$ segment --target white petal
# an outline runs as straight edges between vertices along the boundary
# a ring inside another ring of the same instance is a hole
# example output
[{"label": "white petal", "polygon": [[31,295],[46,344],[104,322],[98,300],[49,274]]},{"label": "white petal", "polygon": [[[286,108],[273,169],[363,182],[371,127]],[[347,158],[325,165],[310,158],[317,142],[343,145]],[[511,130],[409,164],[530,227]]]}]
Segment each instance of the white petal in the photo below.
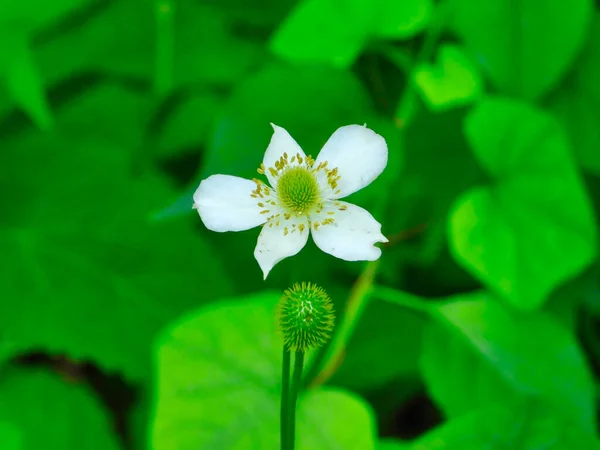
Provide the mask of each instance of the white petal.
[{"label": "white petal", "polygon": [[258,205],[258,200],[251,197],[252,191],[257,188],[254,182],[242,178],[226,175],[212,175],[201,182],[194,194],[194,207],[198,212],[205,226],[210,230],[220,232],[245,230],[256,227],[266,221],[265,215],[260,213],[261,209]]},{"label": "white petal", "polygon": [[[308,239],[309,233],[308,220],[305,218],[298,219],[293,217],[288,220],[281,220],[278,227],[273,220],[264,225],[258,239],[257,245],[255,249],[254,255],[266,279],[270,271],[277,263],[286,258],[297,254],[305,245]],[[287,234],[284,233],[287,228]]]},{"label": "white petal", "polygon": [[297,160],[293,163],[291,163],[291,158],[299,154],[303,159],[306,156],[302,149],[285,129],[274,124],[270,124],[274,128],[274,133],[264,155],[263,161],[266,171],[266,175],[272,187],[276,189],[276,178],[270,173],[269,168],[275,168],[275,162],[277,161],[286,153],[291,166],[298,165]]},{"label": "white petal", "polygon": [[327,168],[331,170],[337,167],[340,178],[337,184],[336,193],[330,192],[329,198],[335,199],[347,196],[361,189],[369,184],[379,176],[387,165],[388,155],[388,149],[384,138],[365,126],[355,125],[347,125],[336,130],[323,147],[315,162],[316,167],[322,162],[328,161]]},{"label": "white petal", "polygon": [[[378,259],[381,254],[381,250],[374,246],[376,242],[389,242],[381,233],[381,225],[372,216],[369,212],[355,205],[339,201],[334,202],[327,202],[318,217],[311,216],[311,220],[320,222],[327,218],[332,218],[335,222],[318,226],[316,230],[312,227],[311,232],[316,245],[323,251],[336,257],[348,261],[370,261]],[[345,207],[345,210],[339,210],[340,207]],[[333,215],[327,214],[333,211]]]}]

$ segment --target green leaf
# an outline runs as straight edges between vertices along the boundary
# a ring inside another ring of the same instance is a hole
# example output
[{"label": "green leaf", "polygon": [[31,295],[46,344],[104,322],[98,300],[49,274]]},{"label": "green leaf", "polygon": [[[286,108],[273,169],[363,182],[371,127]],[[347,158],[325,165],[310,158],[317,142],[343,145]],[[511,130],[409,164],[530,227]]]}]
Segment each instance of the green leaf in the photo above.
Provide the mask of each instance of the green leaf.
[{"label": "green leaf", "polygon": [[405,0],[401,1],[391,0],[374,0],[371,4],[376,8],[375,11],[374,29],[373,34],[378,37],[390,39],[406,39],[412,37],[421,32],[429,23],[433,11],[434,5],[432,0]]},{"label": "green leaf", "polygon": [[436,111],[470,103],[476,100],[481,94],[483,90],[483,83],[478,69],[466,56],[460,48],[454,45],[444,45],[440,47],[436,66],[424,62],[415,69],[415,81],[424,99],[432,110]]},{"label": "green leaf", "polygon": [[255,0],[251,2],[244,0],[203,0],[202,4],[209,4],[219,9],[231,22],[258,29],[271,31],[285,19],[285,17],[296,4],[298,0]]},{"label": "green leaf", "polygon": [[470,113],[465,122],[465,132],[476,157],[492,179],[490,184],[472,189],[457,199],[450,217],[450,244],[457,261],[493,290],[499,293],[517,308],[531,310],[541,306],[551,291],[563,282],[579,273],[595,256],[596,231],[590,205],[570,153],[569,145],[560,127],[546,114],[525,104],[499,99],[490,99],[483,102]]},{"label": "green leaf", "polygon": [[0,422],[0,448],[7,450],[19,450],[23,449],[22,443],[22,439],[20,431],[14,426],[9,422]]},{"label": "green leaf", "polygon": [[410,443],[393,439],[385,439],[380,441],[377,447],[377,450],[409,450],[412,448]]},{"label": "green leaf", "polygon": [[9,108],[15,103],[24,110],[35,124],[40,128],[46,130],[52,126],[52,118],[46,95],[43,77],[38,69],[31,43],[36,36],[37,32],[48,29],[56,22],[78,9],[82,9],[85,5],[89,4],[89,0],[25,0],[17,2],[3,2],[1,7],[2,13],[0,17],[0,88],[3,83],[10,99]]},{"label": "green leaf", "polygon": [[[448,271],[439,269],[439,257],[445,247],[446,221],[451,207],[458,195],[477,184],[482,178],[481,171],[460,129],[466,112],[462,107],[435,113],[425,108],[420,108],[404,134],[404,165],[400,174],[395,174],[395,180],[390,190],[392,193],[383,222],[386,230],[391,230],[391,236],[407,230],[418,230],[412,239],[405,239],[387,252],[382,257],[396,257],[398,260],[418,265],[434,265],[436,276],[444,276]],[[396,272],[387,265],[382,263],[381,270]]]},{"label": "green leaf", "polygon": [[523,450],[557,450],[581,448],[596,450],[600,448],[600,442],[594,437],[593,433],[585,432],[573,424],[564,413],[552,409],[538,403],[531,402],[518,409],[513,409],[497,406],[479,409],[467,415],[454,419],[435,429],[415,441],[408,448],[412,450],[483,450],[502,450],[506,449]]},{"label": "green leaf", "polygon": [[2,1],[2,15],[0,18],[0,23],[7,24],[18,24],[21,29],[26,30],[27,33],[32,33],[51,26],[57,21],[77,10],[82,8],[91,2],[91,0],[22,0],[18,2],[6,1]]},{"label": "green leaf", "polygon": [[507,407],[513,407],[523,399],[536,398],[569,412],[569,416],[577,426],[586,431],[594,430],[595,424],[594,388],[591,374],[582,351],[574,337],[564,326],[545,313],[524,314],[511,311],[484,292],[454,297],[436,306],[434,315],[440,325],[434,325],[424,343],[422,358],[422,370],[429,390],[436,401],[450,418],[459,416],[490,404],[502,402]]},{"label": "green leaf", "polygon": [[149,213],[175,194],[155,172],[139,170],[133,164],[143,142],[143,133],[147,115],[143,97],[118,88],[105,86],[79,99],[60,115],[54,132],[23,134],[5,142],[0,157],[0,178],[9,192],[13,192],[0,213],[0,244],[3,256],[12,262],[0,273],[0,327],[4,337],[21,351],[34,349],[63,354],[79,360],[91,360],[104,369],[121,372],[129,379],[143,380],[150,374],[151,344],[156,332],[173,318],[198,305],[232,292],[229,280],[211,249],[193,230],[194,222],[150,223]]},{"label": "green leaf", "polygon": [[[171,111],[160,130],[156,145],[161,156],[170,156],[176,154],[180,151],[204,146],[209,139],[214,125],[215,117],[220,110],[221,100],[218,96],[210,92],[188,95]],[[186,209],[189,213],[189,198],[193,195],[193,191],[187,198]]]},{"label": "green leaf", "polygon": [[[52,123],[52,118],[45,92],[43,81],[40,76],[34,60],[28,36],[23,30],[12,27],[0,29],[0,87],[4,87],[11,99],[26,112],[34,123],[40,128],[46,130],[50,128]],[[4,26],[0,20],[0,27]]]},{"label": "green leaf", "polygon": [[430,18],[433,6],[432,0],[405,0],[401,2],[390,0],[350,0],[342,2],[335,0],[302,0],[273,35],[270,42],[271,50],[278,56],[289,61],[301,63],[324,63],[340,68],[346,68],[353,64],[370,39],[379,37],[394,39],[411,37],[422,31],[426,26]]},{"label": "green leaf", "polygon": [[509,384],[502,376],[500,371],[503,367],[494,367],[469,345],[462,334],[449,332],[446,328],[439,324],[432,324],[424,335],[421,358],[421,368],[430,393],[441,408],[446,416],[450,418],[459,417],[480,407],[484,407],[499,402],[512,405],[518,403],[523,395]]},{"label": "green leaf", "polygon": [[[68,33],[61,33],[36,47],[36,59],[46,84],[54,84],[73,75],[91,70],[109,74],[136,77],[149,82],[155,77],[156,63],[156,1],[119,0],[105,3],[87,15],[86,20],[76,24]],[[174,87],[179,87],[209,83],[228,84],[237,81],[261,60],[264,51],[258,43],[248,39],[240,39],[233,35],[224,15],[216,8],[200,4],[192,0],[179,0],[171,3],[173,10],[173,35],[166,38],[174,41],[172,50],[173,64],[172,70]]]},{"label": "green leaf", "polygon": [[99,401],[86,386],[72,383],[68,384],[57,375],[40,369],[12,368],[0,374],[0,421],[8,420],[21,430],[22,444],[13,448],[25,450],[53,449],[60,450],[117,450],[121,447],[113,431],[113,426],[108,415]]},{"label": "green leaf", "polygon": [[367,40],[370,31],[371,9],[368,3],[362,0],[352,0],[344,2],[338,2],[334,0],[302,0],[275,33],[270,42],[270,48],[277,56],[291,61],[305,63],[329,63],[335,67],[342,68],[350,66],[358,56]]},{"label": "green leaf", "polygon": [[487,73],[495,86],[504,93],[529,99],[537,99],[554,87],[571,65],[585,40],[593,9],[593,0],[576,0],[569,2],[540,2],[536,0],[498,0],[482,4],[474,8],[472,0],[451,0],[453,22],[452,27],[463,40]]},{"label": "green leaf", "polygon": [[595,14],[590,37],[578,63],[564,85],[549,99],[548,105],[564,123],[572,143],[574,152],[582,167],[600,176],[600,128],[598,124],[600,120],[600,90],[598,83],[600,76],[600,15]]},{"label": "green leaf", "polygon": [[[347,345],[343,362],[332,378],[332,383],[355,389],[373,389],[397,378],[415,377],[419,370],[419,363],[420,345],[424,328],[426,323],[424,317],[386,302],[370,302],[361,317]],[[363,370],[366,366],[370,370]]]},{"label": "green leaf", "polygon": [[[157,380],[154,421],[152,427],[152,448],[158,450],[176,448],[217,449],[279,448],[279,412],[282,342],[275,325],[275,311],[279,295],[264,293],[221,303],[217,306],[203,308],[185,317],[166,331],[157,344]],[[297,416],[297,448],[314,450],[358,448],[367,450],[374,449],[374,420],[370,411],[363,401],[346,392],[332,389],[318,389],[304,393],[300,398]]]}]

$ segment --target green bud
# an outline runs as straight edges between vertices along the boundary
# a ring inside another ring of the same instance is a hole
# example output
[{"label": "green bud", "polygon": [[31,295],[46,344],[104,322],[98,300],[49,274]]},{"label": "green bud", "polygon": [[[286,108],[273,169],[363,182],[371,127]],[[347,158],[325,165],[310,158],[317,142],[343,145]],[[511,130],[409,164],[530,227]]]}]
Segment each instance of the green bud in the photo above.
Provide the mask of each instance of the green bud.
[{"label": "green bud", "polygon": [[295,283],[291,288],[285,291],[280,301],[277,315],[278,323],[284,339],[284,345],[288,350],[305,352],[309,349],[323,346],[329,339],[335,323],[335,317],[332,301],[323,289],[311,283]]}]

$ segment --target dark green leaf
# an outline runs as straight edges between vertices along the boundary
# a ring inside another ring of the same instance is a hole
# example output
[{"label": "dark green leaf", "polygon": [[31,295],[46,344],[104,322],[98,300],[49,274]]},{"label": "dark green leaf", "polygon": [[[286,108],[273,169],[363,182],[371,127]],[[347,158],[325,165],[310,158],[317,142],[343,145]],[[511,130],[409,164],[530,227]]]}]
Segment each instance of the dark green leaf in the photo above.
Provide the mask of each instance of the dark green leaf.
[{"label": "dark green leaf", "polygon": [[389,303],[376,301],[369,304],[348,343],[344,360],[332,379],[333,383],[355,389],[373,389],[399,377],[405,378],[414,377],[418,372],[418,365],[423,329],[426,323],[423,317]]},{"label": "dark green leaf", "polygon": [[[55,374],[39,369],[23,369],[11,368],[0,374],[0,421],[9,421],[17,426],[21,431],[21,446],[13,445],[13,449],[30,450],[48,449],[59,450],[116,450],[122,447],[113,431],[109,417],[99,401],[87,386],[67,382]],[[2,443],[2,428],[0,428],[0,443]],[[2,445],[2,449],[11,448]]]},{"label": "dark green leaf", "polygon": [[195,234],[189,222],[154,224],[148,220],[149,213],[173,195],[173,191],[152,171],[134,172],[133,158],[139,154],[146,115],[142,98],[121,89],[105,87],[80,100],[58,118],[56,131],[52,133],[28,133],[6,142],[0,157],[0,177],[13,194],[0,214],[0,243],[4,257],[12,262],[0,274],[0,327],[5,338],[19,349],[41,349],[54,353],[65,353],[76,359],[91,360],[107,369],[121,371],[129,378],[142,379],[149,375],[150,345],[158,329],[189,308],[231,292],[229,281],[208,245]]},{"label": "dark green leaf", "polygon": [[579,63],[568,78],[564,86],[554,95],[549,99],[549,106],[564,123],[572,143],[574,152],[582,166],[589,171],[600,174],[600,124],[600,87],[598,83],[600,76],[600,16],[596,13],[592,27],[592,31]]}]

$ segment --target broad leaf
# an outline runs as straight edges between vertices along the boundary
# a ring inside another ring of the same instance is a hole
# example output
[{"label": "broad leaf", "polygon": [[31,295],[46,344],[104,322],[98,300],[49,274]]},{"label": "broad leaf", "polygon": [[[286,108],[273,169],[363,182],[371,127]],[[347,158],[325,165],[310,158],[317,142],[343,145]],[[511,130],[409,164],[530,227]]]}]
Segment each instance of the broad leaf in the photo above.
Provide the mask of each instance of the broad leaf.
[{"label": "broad leaf", "polygon": [[586,169],[600,175],[600,121],[600,89],[598,83],[600,76],[600,15],[595,14],[592,31],[579,63],[559,91],[551,97],[548,103],[551,109],[555,112],[565,125],[572,143],[574,152],[582,166]]},{"label": "broad leaf", "polygon": [[483,90],[483,83],[479,70],[467,57],[459,47],[452,45],[445,45],[440,48],[436,64],[423,63],[415,69],[415,81],[424,99],[430,108],[435,111],[446,109],[473,102],[480,96]]},{"label": "broad leaf", "polygon": [[20,450],[24,448],[22,444],[22,439],[20,431],[14,426],[9,422],[0,422],[0,448],[7,450]]},{"label": "broad leaf", "polygon": [[575,59],[585,40],[593,9],[593,0],[575,0],[568,2],[540,2],[536,0],[497,0],[479,4],[475,8],[472,0],[451,0],[453,27],[485,70],[496,87],[504,93],[529,99],[537,99],[554,87]]},{"label": "broad leaf", "polygon": [[[343,361],[341,365],[332,378],[332,383],[355,389],[373,389],[397,378],[409,378],[417,375],[419,368],[418,362],[423,332],[426,322],[423,317],[414,313],[385,302],[370,302],[360,319],[348,343]],[[370,370],[363,370],[366,366]]]},{"label": "broad leaf", "polygon": [[47,100],[43,82],[36,66],[31,48],[30,37],[23,29],[4,25],[0,18],[0,94],[4,90],[9,98],[9,103],[12,107],[13,102],[23,109],[40,129],[49,129],[52,122],[51,114]]},{"label": "broad leaf", "polygon": [[4,258],[12,262],[0,273],[0,328],[5,339],[19,350],[41,350],[68,355],[73,358],[92,361],[106,369],[123,373],[126,377],[140,380],[149,375],[150,345],[158,329],[183,312],[206,301],[231,292],[229,282],[210,248],[193,230],[190,223],[152,224],[148,219],[149,213],[173,195],[173,191],[151,170],[134,172],[133,158],[139,155],[146,115],[143,98],[121,89],[106,87],[80,99],[62,114],[53,133],[28,133],[5,142],[0,158],[0,178],[10,195],[0,213],[0,242]]},{"label": "broad leaf", "polygon": [[[281,381],[282,340],[275,326],[275,310],[279,295],[273,294],[258,294],[201,309],[185,317],[166,331],[156,346],[157,381],[154,420],[152,426],[152,448],[159,450],[176,448],[217,449],[279,448],[279,408]],[[363,401],[343,391],[331,389],[319,389],[302,394],[297,414],[297,449],[326,450],[355,448],[374,449],[374,426],[372,414]]]},{"label": "broad leaf", "polygon": [[432,0],[404,0],[400,2],[392,0],[351,0],[342,2],[335,0],[302,0],[284,21],[271,39],[270,45],[273,52],[288,61],[303,63],[323,63],[342,68],[350,66],[357,58],[370,39],[379,37],[395,39],[412,37],[422,31],[428,23],[433,7]]},{"label": "broad leaf", "polygon": [[516,410],[498,406],[479,409],[467,415],[454,419],[431,431],[408,446],[409,450],[503,450],[507,449],[520,450],[540,450],[586,449],[595,450],[600,449],[600,443],[592,433],[582,431],[569,420],[568,414],[535,402],[531,402]]},{"label": "broad leaf", "polygon": [[475,155],[490,177],[490,184],[472,189],[457,199],[450,217],[450,244],[458,262],[493,290],[499,293],[517,308],[529,310],[540,307],[551,291],[561,283],[574,276],[593,260],[596,252],[596,231],[590,205],[570,152],[566,137],[556,122],[539,110],[521,103],[498,99],[490,99],[483,102],[469,114],[465,123],[465,132]]},{"label": "broad leaf", "polygon": [[448,417],[453,418],[495,403],[502,403],[507,407],[514,408],[525,399],[532,398],[539,399],[560,409],[569,411],[569,418],[584,431],[594,430],[595,423],[594,388],[591,375],[582,351],[574,337],[564,326],[545,313],[532,314],[519,314],[508,309],[483,292],[452,298],[436,306],[433,311],[438,323],[433,325],[429,335],[424,344],[422,356],[422,370],[429,390]]},{"label": "broad leaf", "polygon": [[[87,386],[68,383],[57,375],[41,369],[12,368],[7,371],[3,371],[0,375],[0,422],[9,421],[21,430],[21,446],[13,444],[13,449],[30,450],[48,449],[65,450],[116,450],[122,448],[114,431],[109,416],[100,401]],[[0,426],[0,445],[2,442],[2,430]],[[2,445],[1,449],[11,448]]]}]

